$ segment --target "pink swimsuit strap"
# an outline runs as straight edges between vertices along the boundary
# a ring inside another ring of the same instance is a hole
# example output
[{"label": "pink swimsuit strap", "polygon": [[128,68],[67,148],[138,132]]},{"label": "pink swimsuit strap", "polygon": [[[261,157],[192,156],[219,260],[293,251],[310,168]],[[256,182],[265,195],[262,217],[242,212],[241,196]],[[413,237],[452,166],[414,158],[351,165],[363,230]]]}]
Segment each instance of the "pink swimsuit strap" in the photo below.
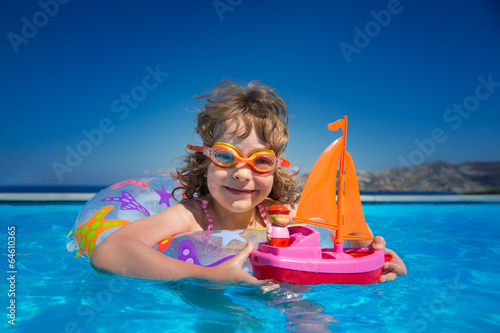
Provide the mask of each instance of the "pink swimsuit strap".
[{"label": "pink swimsuit strap", "polygon": [[209,231],[213,230],[213,221],[208,211],[208,201],[204,200],[200,198],[192,198],[197,201],[197,203],[201,206],[205,213],[207,217],[209,222],[209,227],[208,225],[207,231]]},{"label": "pink swimsuit strap", "polygon": [[[193,198],[201,207],[205,213],[209,222],[209,227],[208,225],[207,231],[209,231],[213,230],[213,221],[208,211],[208,201],[204,200],[200,198]],[[262,203],[261,203],[257,206],[264,222],[268,228],[271,224],[269,221],[267,214],[264,207]]]},{"label": "pink swimsuit strap", "polygon": [[268,218],[268,216],[263,204],[261,202],[258,206],[260,214],[261,214],[262,218],[266,225],[266,227],[272,226]]}]

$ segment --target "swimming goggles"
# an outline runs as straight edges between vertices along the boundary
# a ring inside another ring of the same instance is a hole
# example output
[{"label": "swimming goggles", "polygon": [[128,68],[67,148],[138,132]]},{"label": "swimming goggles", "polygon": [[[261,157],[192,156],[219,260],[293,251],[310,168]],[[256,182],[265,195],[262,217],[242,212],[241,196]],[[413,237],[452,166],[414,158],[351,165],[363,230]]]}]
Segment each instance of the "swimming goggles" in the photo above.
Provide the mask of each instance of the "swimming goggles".
[{"label": "swimming goggles", "polygon": [[232,167],[239,163],[244,163],[249,164],[255,172],[266,173],[271,171],[278,167],[285,167],[287,168],[291,165],[289,161],[281,157],[277,157],[273,151],[268,149],[261,149],[251,152],[247,158],[243,158],[240,152],[237,148],[230,144],[222,142],[218,142],[212,147],[207,147],[187,145],[188,149],[202,153],[211,159],[217,166],[224,167]]}]

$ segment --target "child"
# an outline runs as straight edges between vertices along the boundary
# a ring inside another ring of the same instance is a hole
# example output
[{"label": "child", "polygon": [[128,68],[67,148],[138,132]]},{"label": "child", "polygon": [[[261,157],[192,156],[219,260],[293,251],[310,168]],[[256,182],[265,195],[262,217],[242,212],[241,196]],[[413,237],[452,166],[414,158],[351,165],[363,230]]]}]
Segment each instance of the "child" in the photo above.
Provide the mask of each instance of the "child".
[{"label": "child", "polygon": [[[179,233],[206,230],[243,229],[269,226],[265,210],[277,203],[283,204],[291,210],[291,218],[295,215],[299,192],[294,175],[282,169],[289,166],[289,162],[282,157],[289,137],[287,125],[288,117],[284,101],[270,88],[257,81],[251,81],[246,88],[232,82],[225,81],[215,86],[212,92],[199,98],[207,100],[205,107],[196,117],[196,131],[201,137],[204,147],[188,146],[193,151],[186,156],[185,166],[176,173],[187,198],[157,214],[128,224],[110,235],[96,247],[91,258],[92,265],[97,269],[116,274],[151,279],[168,280],[192,277],[214,280],[241,281],[256,283],[257,279],[241,269],[253,249],[250,241],[235,257],[215,267],[204,267],[184,262],[164,255],[153,249],[154,245],[165,238]],[[385,241],[379,235],[373,243],[373,247],[383,249],[394,257],[386,266],[387,273],[381,277],[381,281],[390,280],[407,273],[405,266],[395,253],[385,248]]]}]

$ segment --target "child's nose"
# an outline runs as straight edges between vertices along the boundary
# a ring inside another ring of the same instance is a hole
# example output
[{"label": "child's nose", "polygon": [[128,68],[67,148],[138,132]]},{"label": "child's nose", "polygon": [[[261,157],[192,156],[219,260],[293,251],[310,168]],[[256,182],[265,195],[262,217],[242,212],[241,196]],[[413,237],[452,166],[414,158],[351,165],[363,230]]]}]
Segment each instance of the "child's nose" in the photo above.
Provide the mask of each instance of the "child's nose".
[{"label": "child's nose", "polygon": [[252,171],[251,166],[245,163],[238,163],[238,164],[234,166],[235,170],[233,177],[241,181],[246,181],[250,179],[252,175]]}]

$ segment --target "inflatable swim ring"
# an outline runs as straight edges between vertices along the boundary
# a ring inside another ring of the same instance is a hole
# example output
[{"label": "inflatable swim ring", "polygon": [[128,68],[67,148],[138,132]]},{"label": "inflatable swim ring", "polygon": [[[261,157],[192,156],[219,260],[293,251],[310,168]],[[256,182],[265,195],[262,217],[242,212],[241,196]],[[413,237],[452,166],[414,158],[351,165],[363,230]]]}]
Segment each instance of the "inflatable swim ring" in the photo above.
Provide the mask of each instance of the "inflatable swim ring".
[{"label": "inflatable swim ring", "polygon": [[[110,234],[127,224],[139,219],[156,214],[173,205],[182,197],[172,198],[171,191],[180,184],[173,176],[163,175],[154,177],[127,180],[110,186],[102,190],[86,203],[78,215],[76,222],[68,236],[67,251],[76,252],[75,257],[83,256],[90,259],[95,248]],[[177,235],[167,238],[156,245],[157,250],[171,257],[191,263],[206,266],[213,266],[231,258],[244,247],[247,241],[252,241],[255,246],[266,239],[265,229],[248,229],[244,230],[225,230],[190,232]],[[250,271],[249,263],[245,270]]]},{"label": "inflatable swim ring", "polygon": [[[139,219],[156,214],[180,201],[183,197],[172,198],[171,191],[180,185],[174,177],[167,175],[127,180],[110,186],[102,190],[86,203],[78,215],[76,222],[68,236],[67,251],[76,252],[75,257],[83,256],[90,259],[95,248],[110,234],[127,224]],[[252,241],[255,249],[260,242],[266,242],[266,228],[260,229],[224,230],[189,232],[172,236],[160,242],[155,246],[157,250],[173,258],[187,262],[204,266],[213,266],[231,258],[241,250],[248,241]],[[332,242],[327,229],[319,228],[324,246],[331,246]],[[242,268],[251,273],[251,263],[247,260]]]}]

